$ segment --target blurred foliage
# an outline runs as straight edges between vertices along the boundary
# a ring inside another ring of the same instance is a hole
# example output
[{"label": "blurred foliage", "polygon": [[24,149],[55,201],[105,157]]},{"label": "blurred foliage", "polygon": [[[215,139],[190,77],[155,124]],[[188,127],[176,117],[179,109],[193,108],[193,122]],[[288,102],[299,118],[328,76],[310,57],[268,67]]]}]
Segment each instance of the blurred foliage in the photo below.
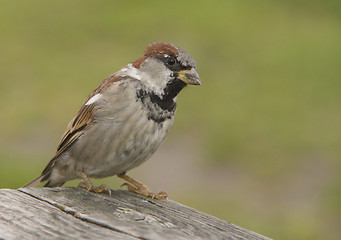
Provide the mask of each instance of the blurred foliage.
[{"label": "blurred foliage", "polygon": [[209,193],[194,191],[177,195],[177,200],[270,237],[281,239],[336,239],[341,237],[338,225],[341,219],[341,179],[340,175],[341,139],[341,80],[341,1],[320,1],[291,0],[229,1],[85,1],[1,0],[0,5],[0,100],[1,104],[0,133],[0,187],[19,187],[40,173],[49,158],[53,154],[65,127],[89,93],[102,79],[141,55],[144,47],[154,41],[171,42],[184,48],[196,59],[203,86],[199,88],[189,87],[180,95],[176,122],[171,138],[186,134],[196,139],[200,146],[197,150],[205,161],[223,170],[233,166],[261,184],[254,193],[243,198],[258,197],[254,202],[244,201],[223,189],[219,192]]}]

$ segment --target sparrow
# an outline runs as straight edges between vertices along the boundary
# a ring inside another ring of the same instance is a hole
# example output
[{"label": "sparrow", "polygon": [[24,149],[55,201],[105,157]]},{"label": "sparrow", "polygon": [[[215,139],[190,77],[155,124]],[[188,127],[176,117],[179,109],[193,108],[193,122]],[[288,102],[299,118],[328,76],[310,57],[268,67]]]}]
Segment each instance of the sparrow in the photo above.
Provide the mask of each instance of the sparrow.
[{"label": "sparrow", "polygon": [[154,193],[144,184],[128,176],[126,172],[142,164],[154,153],[165,138],[174,122],[176,108],[177,96],[183,88],[189,85],[201,85],[195,61],[187,52],[172,44],[156,42],[146,47],[143,56],[125,66],[120,70],[106,78],[91,92],[75,117],[70,121],[53,157],[43,171],[41,175],[23,187],[36,187],[42,182],[46,182],[45,187],[59,187],[69,180],[78,179],[83,179],[79,186],[93,192],[99,193],[105,191],[112,192],[106,184],[95,188],[89,178],[102,178],[116,175],[127,182],[122,185],[127,186],[129,191],[153,198],[160,199],[166,199],[168,195],[164,192]]}]

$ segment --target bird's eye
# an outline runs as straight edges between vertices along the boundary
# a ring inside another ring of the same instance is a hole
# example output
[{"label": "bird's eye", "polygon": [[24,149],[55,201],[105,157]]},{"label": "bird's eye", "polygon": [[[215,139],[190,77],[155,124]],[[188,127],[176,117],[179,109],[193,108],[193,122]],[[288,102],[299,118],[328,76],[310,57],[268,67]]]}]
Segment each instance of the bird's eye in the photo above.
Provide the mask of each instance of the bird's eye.
[{"label": "bird's eye", "polygon": [[175,64],[176,63],[176,59],[173,57],[168,57],[167,61],[168,65],[172,65],[171,66]]}]

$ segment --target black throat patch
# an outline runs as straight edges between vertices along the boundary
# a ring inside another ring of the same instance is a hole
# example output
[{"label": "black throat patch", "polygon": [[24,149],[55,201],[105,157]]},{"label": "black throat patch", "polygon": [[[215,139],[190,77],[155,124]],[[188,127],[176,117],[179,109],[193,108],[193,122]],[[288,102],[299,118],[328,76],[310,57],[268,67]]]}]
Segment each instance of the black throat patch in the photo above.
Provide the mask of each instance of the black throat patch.
[{"label": "black throat patch", "polygon": [[137,101],[141,101],[144,107],[147,111],[147,116],[149,120],[153,120],[154,122],[161,123],[165,121],[166,119],[170,119],[174,117],[174,115],[176,108],[176,103],[174,99],[178,94],[186,85],[185,83],[177,79],[174,79],[168,83],[164,90],[164,93],[160,96],[152,92],[144,91],[146,90],[141,89],[136,92]]}]

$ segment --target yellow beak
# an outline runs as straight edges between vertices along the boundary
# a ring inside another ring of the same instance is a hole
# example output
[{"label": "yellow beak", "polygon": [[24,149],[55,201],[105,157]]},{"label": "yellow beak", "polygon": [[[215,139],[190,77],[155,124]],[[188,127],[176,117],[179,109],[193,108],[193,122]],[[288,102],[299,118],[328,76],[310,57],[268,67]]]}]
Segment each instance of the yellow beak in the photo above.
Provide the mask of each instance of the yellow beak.
[{"label": "yellow beak", "polygon": [[189,85],[201,85],[201,81],[199,76],[197,72],[194,68],[189,69],[191,70],[183,70],[179,72],[178,73],[178,78],[185,83]]}]

